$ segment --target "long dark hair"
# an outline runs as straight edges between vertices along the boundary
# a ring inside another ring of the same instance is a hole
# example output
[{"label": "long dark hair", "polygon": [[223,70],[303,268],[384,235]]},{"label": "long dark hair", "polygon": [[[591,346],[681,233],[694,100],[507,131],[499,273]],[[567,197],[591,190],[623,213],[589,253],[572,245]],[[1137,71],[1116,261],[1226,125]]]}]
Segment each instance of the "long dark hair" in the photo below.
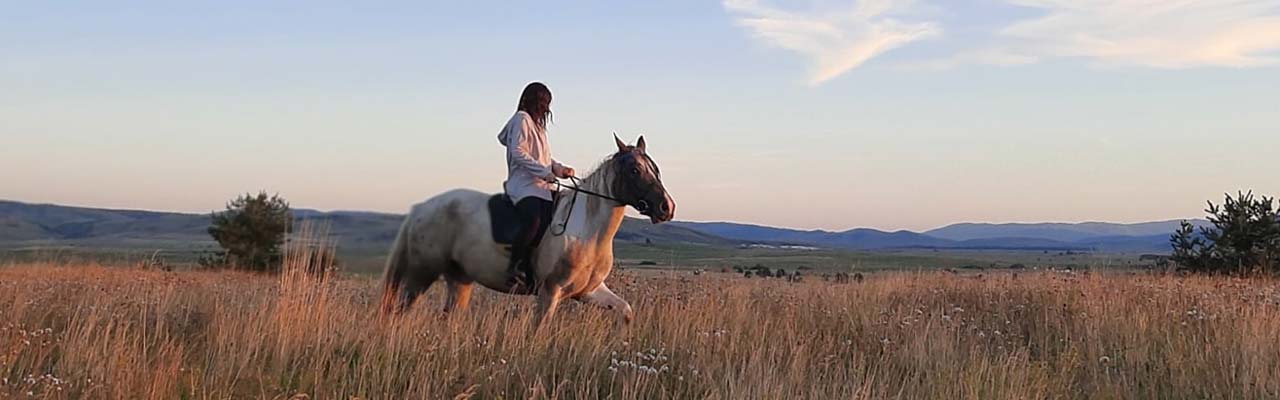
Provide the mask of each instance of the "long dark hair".
[{"label": "long dark hair", "polygon": [[539,82],[532,82],[525,87],[522,93],[518,104],[517,111],[525,111],[541,129],[546,129],[546,123],[552,119],[552,113],[550,109],[550,105],[552,98],[551,93],[547,86]]}]

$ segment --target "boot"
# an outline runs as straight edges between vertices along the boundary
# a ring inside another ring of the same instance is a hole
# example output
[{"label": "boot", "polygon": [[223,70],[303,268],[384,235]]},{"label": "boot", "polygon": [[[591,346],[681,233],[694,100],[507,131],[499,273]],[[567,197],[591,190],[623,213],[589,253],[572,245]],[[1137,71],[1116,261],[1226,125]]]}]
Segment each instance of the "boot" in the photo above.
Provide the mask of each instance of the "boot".
[{"label": "boot", "polygon": [[528,261],[512,256],[507,272],[508,280],[508,284],[513,290],[519,287],[523,287],[527,288],[531,287],[533,281],[532,277],[531,268],[528,268]]}]

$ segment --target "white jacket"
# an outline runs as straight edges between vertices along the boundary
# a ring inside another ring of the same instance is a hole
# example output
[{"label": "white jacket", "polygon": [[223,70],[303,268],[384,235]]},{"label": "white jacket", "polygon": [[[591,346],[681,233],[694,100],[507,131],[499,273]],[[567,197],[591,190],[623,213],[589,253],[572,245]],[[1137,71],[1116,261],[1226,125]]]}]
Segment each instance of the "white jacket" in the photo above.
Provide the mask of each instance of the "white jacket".
[{"label": "white jacket", "polygon": [[561,175],[565,166],[551,158],[549,146],[544,129],[540,128],[526,112],[518,111],[509,121],[498,135],[498,141],[506,147],[506,157],[508,168],[508,177],[503,187],[514,203],[531,196],[551,201],[554,188],[553,179]]}]

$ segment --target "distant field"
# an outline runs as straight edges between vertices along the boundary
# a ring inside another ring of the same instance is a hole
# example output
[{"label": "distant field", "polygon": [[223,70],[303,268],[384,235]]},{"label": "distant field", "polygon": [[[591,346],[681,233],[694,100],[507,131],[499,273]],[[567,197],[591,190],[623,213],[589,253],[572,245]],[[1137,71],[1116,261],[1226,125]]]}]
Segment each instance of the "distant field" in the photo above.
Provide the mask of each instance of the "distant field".
[{"label": "distant field", "polygon": [[568,303],[552,330],[533,335],[529,322],[530,299],[479,290],[470,313],[446,318],[438,314],[443,287],[434,287],[423,302],[395,324],[379,320],[374,310],[378,283],[367,277],[348,277],[320,283],[231,272],[164,272],[115,267],[27,264],[0,266],[0,398],[526,398],[589,399],[708,398],[876,398],[1005,399],[1182,398],[1263,399],[1280,397],[1280,287],[1274,280],[1158,276],[1132,273],[1010,272],[960,275],[937,272],[870,273],[865,283],[837,284],[808,279],[799,283],[684,271],[618,271],[609,283],[635,306],[638,318],[631,326],[620,326],[605,312]]},{"label": "distant field", "polygon": [[1026,251],[976,250],[896,250],[856,251],[821,249],[815,250],[801,250],[669,245],[663,246],[648,246],[624,244],[617,247],[616,254],[621,260],[619,265],[632,266],[642,262],[659,268],[666,267],[700,268],[707,270],[719,270],[723,268],[761,266],[791,270],[802,269],[830,272],[906,271],[947,269],[1000,270],[1019,263],[1028,268],[1043,267],[1085,269],[1133,269],[1149,267],[1149,263],[1139,263],[1139,254]]},{"label": "distant field", "polygon": [[[940,250],[889,250],[867,251],[832,250],[744,249],[728,246],[661,244],[649,245],[618,243],[614,249],[620,266],[627,267],[640,267],[664,269],[672,268],[718,270],[724,268],[761,266],[791,270],[801,269],[825,272],[863,272],[893,270],[980,269],[1005,269],[1014,264],[1022,264],[1028,268],[1043,267],[1086,269],[1133,269],[1150,266],[1139,262],[1138,254],[1102,253],[1067,253],[1058,251]],[[200,253],[212,250],[213,246],[191,246],[160,249],[134,248],[59,247],[0,248],[0,263],[25,263],[36,262],[135,264],[155,256],[182,269],[190,269]],[[375,275],[381,273],[385,260],[385,249],[369,247],[351,248],[339,246],[340,267],[344,272],[360,275]]]}]

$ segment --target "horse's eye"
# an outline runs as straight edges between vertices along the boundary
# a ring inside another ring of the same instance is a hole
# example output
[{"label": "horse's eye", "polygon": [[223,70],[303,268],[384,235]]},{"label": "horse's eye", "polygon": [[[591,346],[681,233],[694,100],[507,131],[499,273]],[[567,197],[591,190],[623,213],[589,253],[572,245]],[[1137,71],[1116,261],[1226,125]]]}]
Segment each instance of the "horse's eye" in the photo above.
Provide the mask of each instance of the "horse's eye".
[{"label": "horse's eye", "polygon": [[639,175],[640,173],[640,172],[639,168],[632,168],[631,173],[633,175]]}]

